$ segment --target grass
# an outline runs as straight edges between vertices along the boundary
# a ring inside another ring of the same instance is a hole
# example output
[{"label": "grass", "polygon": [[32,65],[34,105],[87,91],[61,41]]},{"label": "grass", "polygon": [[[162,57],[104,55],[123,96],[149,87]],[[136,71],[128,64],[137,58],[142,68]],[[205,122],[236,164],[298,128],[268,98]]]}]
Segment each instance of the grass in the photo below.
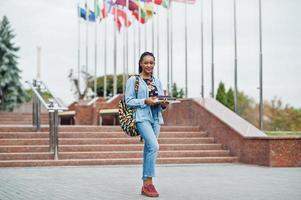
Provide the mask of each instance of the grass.
[{"label": "grass", "polygon": [[265,131],[265,133],[269,136],[297,136],[301,137],[301,131]]}]

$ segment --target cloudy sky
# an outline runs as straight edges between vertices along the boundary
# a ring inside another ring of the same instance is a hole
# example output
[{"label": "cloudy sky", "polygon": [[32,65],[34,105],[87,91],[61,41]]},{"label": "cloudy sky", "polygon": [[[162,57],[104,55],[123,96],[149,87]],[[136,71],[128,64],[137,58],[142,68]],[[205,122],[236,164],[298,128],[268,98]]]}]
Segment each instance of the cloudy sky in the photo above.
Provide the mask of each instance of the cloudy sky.
[{"label": "cloudy sky", "polygon": [[[31,80],[36,77],[37,55],[37,46],[42,46],[42,79],[54,93],[68,104],[72,102],[74,97],[71,91],[71,84],[67,77],[70,69],[77,69],[78,28],[77,7],[77,0],[0,0],[0,16],[7,15],[16,34],[15,43],[21,48],[19,52],[19,66],[22,71],[22,81]],[[300,22],[301,16],[301,0],[262,0],[263,20],[263,63],[264,99],[270,100],[276,97],[281,98],[283,102],[301,108],[301,26]],[[259,67],[258,0],[237,0],[237,14],[238,70],[238,88],[258,101]],[[214,14],[215,22],[215,87],[222,80],[227,88],[233,87],[234,79],[234,70],[233,0],[214,0]],[[199,97],[201,90],[201,48],[200,35],[201,31],[200,24],[201,9],[200,0],[194,5],[188,5],[188,97]],[[185,84],[184,17],[184,4],[173,3],[173,45],[174,81],[183,89]],[[204,37],[205,95],[209,96],[211,81],[210,69],[211,61],[210,0],[204,0],[203,10],[204,14]],[[160,78],[166,87],[167,77],[166,65],[167,61],[166,34],[166,12],[165,8],[159,8],[160,50],[159,62]],[[108,30],[107,53],[108,64],[107,69],[108,73],[113,73],[113,22],[111,17],[107,19]],[[100,23],[98,27],[98,61],[97,74],[102,75],[104,71],[103,65],[104,45],[104,23]],[[133,53],[134,26],[130,26],[129,31],[129,66],[130,72],[136,71],[139,52]],[[89,72],[94,74],[94,24],[89,24]],[[122,33],[118,35],[117,70],[120,74],[123,68],[122,45]],[[85,23],[81,20],[81,65],[85,65]],[[147,47],[144,47],[144,27],[142,31],[142,49],[151,51],[151,22],[147,26]]]}]

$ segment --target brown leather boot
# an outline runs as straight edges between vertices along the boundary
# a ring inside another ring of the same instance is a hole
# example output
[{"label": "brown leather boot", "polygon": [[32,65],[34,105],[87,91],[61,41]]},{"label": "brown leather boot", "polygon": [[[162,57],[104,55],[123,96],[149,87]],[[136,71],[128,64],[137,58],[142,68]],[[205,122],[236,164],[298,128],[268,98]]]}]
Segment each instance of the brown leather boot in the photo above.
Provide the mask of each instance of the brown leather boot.
[{"label": "brown leather boot", "polygon": [[141,192],[141,194],[149,197],[159,197],[159,194],[156,190],[153,184],[145,184],[147,185],[143,185]]}]

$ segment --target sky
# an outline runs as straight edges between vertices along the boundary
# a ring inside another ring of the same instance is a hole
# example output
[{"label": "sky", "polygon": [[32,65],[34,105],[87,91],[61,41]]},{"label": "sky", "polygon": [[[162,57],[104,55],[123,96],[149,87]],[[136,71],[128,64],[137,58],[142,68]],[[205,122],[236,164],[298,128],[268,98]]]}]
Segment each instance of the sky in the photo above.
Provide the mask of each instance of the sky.
[{"label": "sky", "polygon": [[[78,21],[77,12],[77,1],[83,6],[84,1],[68,0],[0,0],[0,17],[7,16],[16,35],[14,43],[21,48],[17,54],[23,85],[27,87],[24,81],[35,79],[37,72],[37,46],[42,47],[41,62],[41,78],[55,95],[60,98],[68,105],[76,99],[71,91],[72,85],[68,77],[71,68],[77,71],[78,61],[78,27],[80,27],[80,66],[85,65],[85,44],[86,25],[83,20]],[[269,101],[276,97],[282,100],[286,104],[301,108],[301,25],[300,0],[262,0],[263,56],[263,99]],[[237,0],[237,33],[238,67],[238,89],[259,102],[259,52],[258,1],[252,0]],[[214,53],[215,75],[215,94],[220,81],[225,83],[226,88],[233,87],[234,83],[234,51],[233,0],[214,0]],[[188,57],[188,97],[199,97],[201,92],[201,20],[201,1],[197,0],[194,5],[187,5]],[[172,43],[173,57],[173,79],[180,88],[185,88],[185,51],[184,28],[184,4],[173,2],[172,25],[173,39]],[[97,76],[104,75],[104,24],[107,23],[107,72],[113,75],[113,52],[114,48],[113,37],[114,33],[112,16],[97,25]],[[159,26],[159,57],[157,53],[158,48],[155,43],[156,68],[159,66],[159,76],[165,88],[167,87],[167,52],[166,9],[159,7],[157,13],[158,19],[155,23],[155,27]],[[211,89],[211,17],[210,0],[203,0],[204,28],[204,74],[205,96],[209,98]],[[128,29],[129,37],[129,71],[133,73],[137,72],[139,52],[134,52],[134,39],[138,36],[134,32],[137,23],[131,18],[133,25]],[[88,26],[88,46],[89,50],[88,65],[89,73],[94,74],[94,68],[95,24],[91,22]],[[153,22],[149,21],[146,26],[142,26],[142,50],[152,51],[151,28]],[[117,73],[122,73],[123,67],[123,28],[117,37]],[[93,5],[91,0],[88,0],[89,5]],[[145,47],[145,37],[147,46]]]}]

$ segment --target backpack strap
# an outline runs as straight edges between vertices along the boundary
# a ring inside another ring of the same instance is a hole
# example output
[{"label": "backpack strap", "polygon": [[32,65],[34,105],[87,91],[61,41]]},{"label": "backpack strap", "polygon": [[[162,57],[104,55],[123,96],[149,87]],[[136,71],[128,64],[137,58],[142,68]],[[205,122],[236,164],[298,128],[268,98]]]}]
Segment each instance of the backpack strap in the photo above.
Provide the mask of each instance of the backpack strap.
[{"label": "backpack strap", "polygon": [[[138,98],[138,94],[139,84],[139,78],[140,76],[139,75],[135,75],[136,78],[135,83],[135,90],[136,98]],[[141,135],[140,136],[140,142],[143,142],[143,139]]]},{"label": "backpack strap", "polygon": [[139,75],[135,75],[136,78],[135,83],[135,90],[136,98],[138,98],[139,82]]}]

